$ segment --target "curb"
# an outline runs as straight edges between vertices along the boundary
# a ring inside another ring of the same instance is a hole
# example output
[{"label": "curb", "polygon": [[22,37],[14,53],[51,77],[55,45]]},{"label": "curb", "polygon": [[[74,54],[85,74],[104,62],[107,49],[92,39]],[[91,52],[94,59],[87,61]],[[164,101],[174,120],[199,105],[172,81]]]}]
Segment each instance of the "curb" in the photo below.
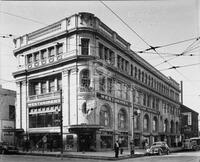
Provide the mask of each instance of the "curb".
[{"label": "curb", "polygon": [[[88,159],[104,160],[116,161],[119,160],[134,158],[143,157],[146,155],[144,154],[134,154],[133,156],[129,155],[120,156],[117,158],[114,157],[102,156],[84,155],[76,155],[68,153],[67,155],[67,153],[63,155],[63,158],[73,158]],[[27,152],[29,153],[24,152],[20,152],[17,154],[21,155],[25,155],[38,156],[42,156],[57,157],[57,158],[62,156],[61,155],[59,152],[59,154],[45,153],[35,153]],[[179,150],[175,150],[171,151],[171,153],[180,152],[183,150],[181,149]]]},{"label": "curb", "polygon": [[[113,161],[127,159],[133,158],[142,157],[145,155],[143,154],[136,154],[133,156],[130,155],[120,156],[117,158],[113,157],[101,156],[83,155],[78,155],[67,154],[63,155],[63,158],[74,158],[89,159],[104,160],[109,160]],[[26,153],[20,152],[19,155],[25,155],[38,156],[42,156],[57,157],[61,157],[61,155],[59,154],[49,154],[33,153]]]}]

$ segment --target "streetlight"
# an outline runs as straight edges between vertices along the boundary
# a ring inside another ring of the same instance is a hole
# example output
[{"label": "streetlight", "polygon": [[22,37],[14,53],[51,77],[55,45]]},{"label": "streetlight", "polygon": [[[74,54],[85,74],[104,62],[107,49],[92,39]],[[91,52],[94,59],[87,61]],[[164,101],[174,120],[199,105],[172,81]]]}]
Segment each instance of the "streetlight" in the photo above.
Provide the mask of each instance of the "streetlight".
[{"label": "streetlight", "polygon": [[62,89],[60,89],[60,126],[61,140],[60,138],[61,142],[61,159],[63,159],[63,120],[62,107]]},{"label": "streetlight", "polygon": [[135,152],[135,148],[134,139],[134,118],[135,116],[139,116],[140,115],[140,111],[138,108],[135,112],[133,109],[132,121],[133,125],[132,126],[132,139],[130,143],[130,152],[131,156],[133,156]]}]

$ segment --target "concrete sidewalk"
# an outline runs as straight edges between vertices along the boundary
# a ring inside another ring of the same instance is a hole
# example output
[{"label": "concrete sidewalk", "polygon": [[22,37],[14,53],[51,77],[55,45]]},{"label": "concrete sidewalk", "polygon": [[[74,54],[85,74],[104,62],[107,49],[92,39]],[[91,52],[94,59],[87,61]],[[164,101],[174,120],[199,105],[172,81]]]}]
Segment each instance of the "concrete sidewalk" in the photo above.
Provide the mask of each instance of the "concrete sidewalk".
[{"label": "concrete sidewalk", "polygon": [[[107,160],[118,160],[130,158],[133,158],[145,156],[145,152],[147,152],[143,149],[137,149],[136,148],[135,153],[132,157],[130,154],[130,150],[124,150],[123,154],[119,154],[119,157],[117,158],[114,157],[115,155],[114,151],[96,152],[64,152],[63,154],[63,158],[75,158],[90,159]],[[59,152],[53,152],[43,151],[45,152],[40,151],[24,152],[20,151],[20,154],[25,155],[43,156],[48,156],[61,157],[61,153]],[[183,150],[179,147],[175,148],[170,148],[171,152],[177,152]]]}]

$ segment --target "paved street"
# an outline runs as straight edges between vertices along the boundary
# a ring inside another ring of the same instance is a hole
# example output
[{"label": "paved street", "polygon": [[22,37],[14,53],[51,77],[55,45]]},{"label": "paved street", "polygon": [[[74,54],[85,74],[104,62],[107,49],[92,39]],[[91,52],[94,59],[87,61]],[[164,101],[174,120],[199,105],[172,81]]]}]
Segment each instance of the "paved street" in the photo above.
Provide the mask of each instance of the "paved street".
[{"label": "paved street", "polygon": [[[130,162],[169,162],[200,162],[200,151],[196,152],[189,152],[173,153],[169,154],[171,155],[155,156],[148,156],[137,158],[133,158],[121,160],[117,160],[117,161]],[[98,160],[88,159],[70,158],[63,158],[63,160],[59,159],[61,158],[52,157],[38,156],[20,155],[1,155],[0,162],[41,162],[60,162],[64,161],[71,162],[81,162],[79,161],[86,162],[94,162],[103,161],[107,162],[110,160]]]}]

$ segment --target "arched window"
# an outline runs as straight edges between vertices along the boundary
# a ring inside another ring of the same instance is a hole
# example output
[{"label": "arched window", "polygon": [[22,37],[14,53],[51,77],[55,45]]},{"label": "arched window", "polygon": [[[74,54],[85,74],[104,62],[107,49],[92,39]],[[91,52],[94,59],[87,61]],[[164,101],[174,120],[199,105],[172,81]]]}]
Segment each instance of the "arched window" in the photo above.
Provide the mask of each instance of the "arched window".
[{"label": "arched window", "polygon": [[144,82],[144,72],[142,70],[142,82]]},{"label": "arched window", "polygon": [[165,133],[168,132],[168,121],[169,120],[165,119],[164,124],[164,131]]},{"label": "arched window", "polygon": [[100,125],[107,127],[110,127],[111,125],[111,118],[110,107],[108,105],[104,105],[101,107],[100,114]]},{"label": "arched window", "polygon": [[158,121],[156,117],[154,117],[152,123],[152,128],[153,132],[156,132],[158,129],[157,130],[158,126]]},{"label": "arched window", "polygon": [[135,77],[137,80],[137,67],[135,65]]},{"label": "arched window", "polygon": [[82,113],[85,114],[87,113],[87,110],[86,103],[85,101],[82,105]]},{"label": "arched window", "polygon": [[134,116],[134,129],[138,130],[139,128],[139,118],[141,117],[137,116]]},{"label": "arched window", "polygon": [[171,120],[171,133],[174,133],[174,122],[175,121]]},{"label": "arched window", "polygon": [[131,65],[130,75],[133,76],[133,65]]},{"label": "arched window", "polygon": [[144,131],[148,131],[149,129],[149,116],[147,114],[144,116],[143,123],[143,127]]},{"label": "arched window", "polygon": [[138,73],[138,80],[141,80],[141,70],[139,68]]},{"label": "arched window", "polygon": [[125,129],[126,127],[126,125],[127,121],[126,123],[127,117],[125,110],[121,109],[118,114],[118,128],[121,129]]},{"label": "arched window", "polygon": [[179,124],[180,123],[176,122],[176,133],[180,132],[179,131]]},{"label": "arched window", "polygon": [[88,88],[89,88],[90,84],[90,74],[88,69],[85,69],[81,71],[80,74],[80,81],[81,87]]}]

